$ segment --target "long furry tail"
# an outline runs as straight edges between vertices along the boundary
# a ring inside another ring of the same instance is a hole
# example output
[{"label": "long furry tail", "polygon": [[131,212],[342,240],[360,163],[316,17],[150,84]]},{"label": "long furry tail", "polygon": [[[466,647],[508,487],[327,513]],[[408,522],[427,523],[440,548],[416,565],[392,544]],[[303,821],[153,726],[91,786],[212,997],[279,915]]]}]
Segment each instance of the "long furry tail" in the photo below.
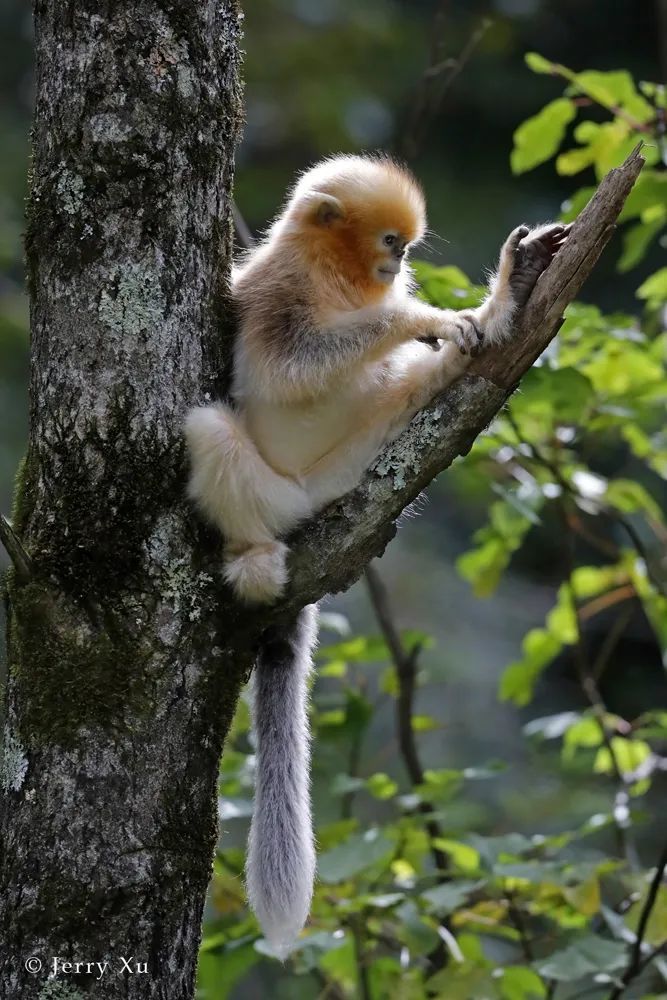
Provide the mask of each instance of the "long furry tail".
[{"label": "long furry tail", "polygon": [[317,608],[313,605],[303,609],[292,626],[271,628],[267,633],[255,670],[253,719],[257,742],[257,762],[254,812],[250,830],[246,871],[248,897],[268,942],[277,956],[283,959],[287,956],[308,916],[312,896],[316,862],[310,803],[310,737],[308,715],[308,681],[312,666],[311,654],[317,635]]}]

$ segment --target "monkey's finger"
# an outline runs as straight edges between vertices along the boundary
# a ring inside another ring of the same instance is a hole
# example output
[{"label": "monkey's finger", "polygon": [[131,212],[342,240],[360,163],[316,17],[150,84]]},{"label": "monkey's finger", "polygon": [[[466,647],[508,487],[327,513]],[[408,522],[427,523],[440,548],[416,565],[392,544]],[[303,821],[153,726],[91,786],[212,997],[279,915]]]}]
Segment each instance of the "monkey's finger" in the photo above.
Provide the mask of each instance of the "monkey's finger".
[{"label": "monkey's finger", "polygon": [[506,241],[504,249],[507,249],[515,254],[518,252],[519,245],[524,238],[528,235],[530,231],[528,226],[522,224],[514,229],[510,234]]},{"label": "monkey's finger", "polygon": [[523,249],[538,248],[543,250],[552,256],[560,247],[567,237],[571,229],[572,224],[555,223],[545,226],[533,231],[523,240],[521,245]]},{"label": "monkey's finger", "polygon": [[436,352],[441,350],[443,345],[441,341],[437,337],[433,336],[425,336],[416,338],[418,342],[422,343],[426,345],[432,350]]}]

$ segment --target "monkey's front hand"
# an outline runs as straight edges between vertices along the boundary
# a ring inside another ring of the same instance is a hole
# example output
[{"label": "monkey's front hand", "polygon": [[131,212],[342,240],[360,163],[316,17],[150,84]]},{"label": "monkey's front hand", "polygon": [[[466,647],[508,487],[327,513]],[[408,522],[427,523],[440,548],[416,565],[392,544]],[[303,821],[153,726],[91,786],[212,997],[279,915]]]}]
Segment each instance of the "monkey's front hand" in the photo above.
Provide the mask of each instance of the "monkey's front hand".
[{"label": "monkey's front hand", "polygon": [[540,275],[547,268],[567,237],[572,226],[558,223],[550,223],[532,230],[525,226],[520,226],[511,234],[503,248],[501,259],[501,276],[505,257],[507,265],[511,263],[508,280],[513,301],[516,307],[521,308],[525,305]]}]

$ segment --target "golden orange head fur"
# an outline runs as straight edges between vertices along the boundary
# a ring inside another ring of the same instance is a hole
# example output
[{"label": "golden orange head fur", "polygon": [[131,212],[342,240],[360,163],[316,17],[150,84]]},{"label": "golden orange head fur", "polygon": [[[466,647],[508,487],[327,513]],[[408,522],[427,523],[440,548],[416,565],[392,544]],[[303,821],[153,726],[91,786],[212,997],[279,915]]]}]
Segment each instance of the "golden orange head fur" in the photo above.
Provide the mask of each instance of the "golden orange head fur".
[{"label": "golden orange head fur", "polygon": [[300,249],[306,253],[309,267],[338,294],[347,297],[355,306],[377,302],[386,294],[401,267],[404,253],[409,246],[423,237],[426,223],[424,195],[417,181],[407,169],[386,157],[339,156],[324,161],[303,175],[293,190],[285,217],[288,228],[294,236],[306,238]]}]

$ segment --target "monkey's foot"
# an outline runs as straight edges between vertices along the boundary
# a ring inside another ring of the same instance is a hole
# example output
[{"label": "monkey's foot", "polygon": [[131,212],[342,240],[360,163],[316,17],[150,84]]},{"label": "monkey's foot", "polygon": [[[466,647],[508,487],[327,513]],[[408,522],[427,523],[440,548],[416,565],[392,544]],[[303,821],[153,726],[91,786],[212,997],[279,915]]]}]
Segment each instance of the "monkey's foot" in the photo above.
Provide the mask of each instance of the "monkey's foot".
[{"label": "monkey's foot", "polygon": [[456,332],[452,340],[458,347],[461,354],[475,357],[480,353],[484,339],[484,333],[481,328],[479,319],[474,311],[469,310],[456,313],[455,324]]},{"label": "monkey's foot", "polygon": [[525,226],[518,227],[509,237],[504,249],[513,253],[512,269],[509,279],[510,288],[514,302],[520,308],[524,306],[540,275],[548,266],[567,238],[572,224],[555,223],[542,226],[531,231]]}]

